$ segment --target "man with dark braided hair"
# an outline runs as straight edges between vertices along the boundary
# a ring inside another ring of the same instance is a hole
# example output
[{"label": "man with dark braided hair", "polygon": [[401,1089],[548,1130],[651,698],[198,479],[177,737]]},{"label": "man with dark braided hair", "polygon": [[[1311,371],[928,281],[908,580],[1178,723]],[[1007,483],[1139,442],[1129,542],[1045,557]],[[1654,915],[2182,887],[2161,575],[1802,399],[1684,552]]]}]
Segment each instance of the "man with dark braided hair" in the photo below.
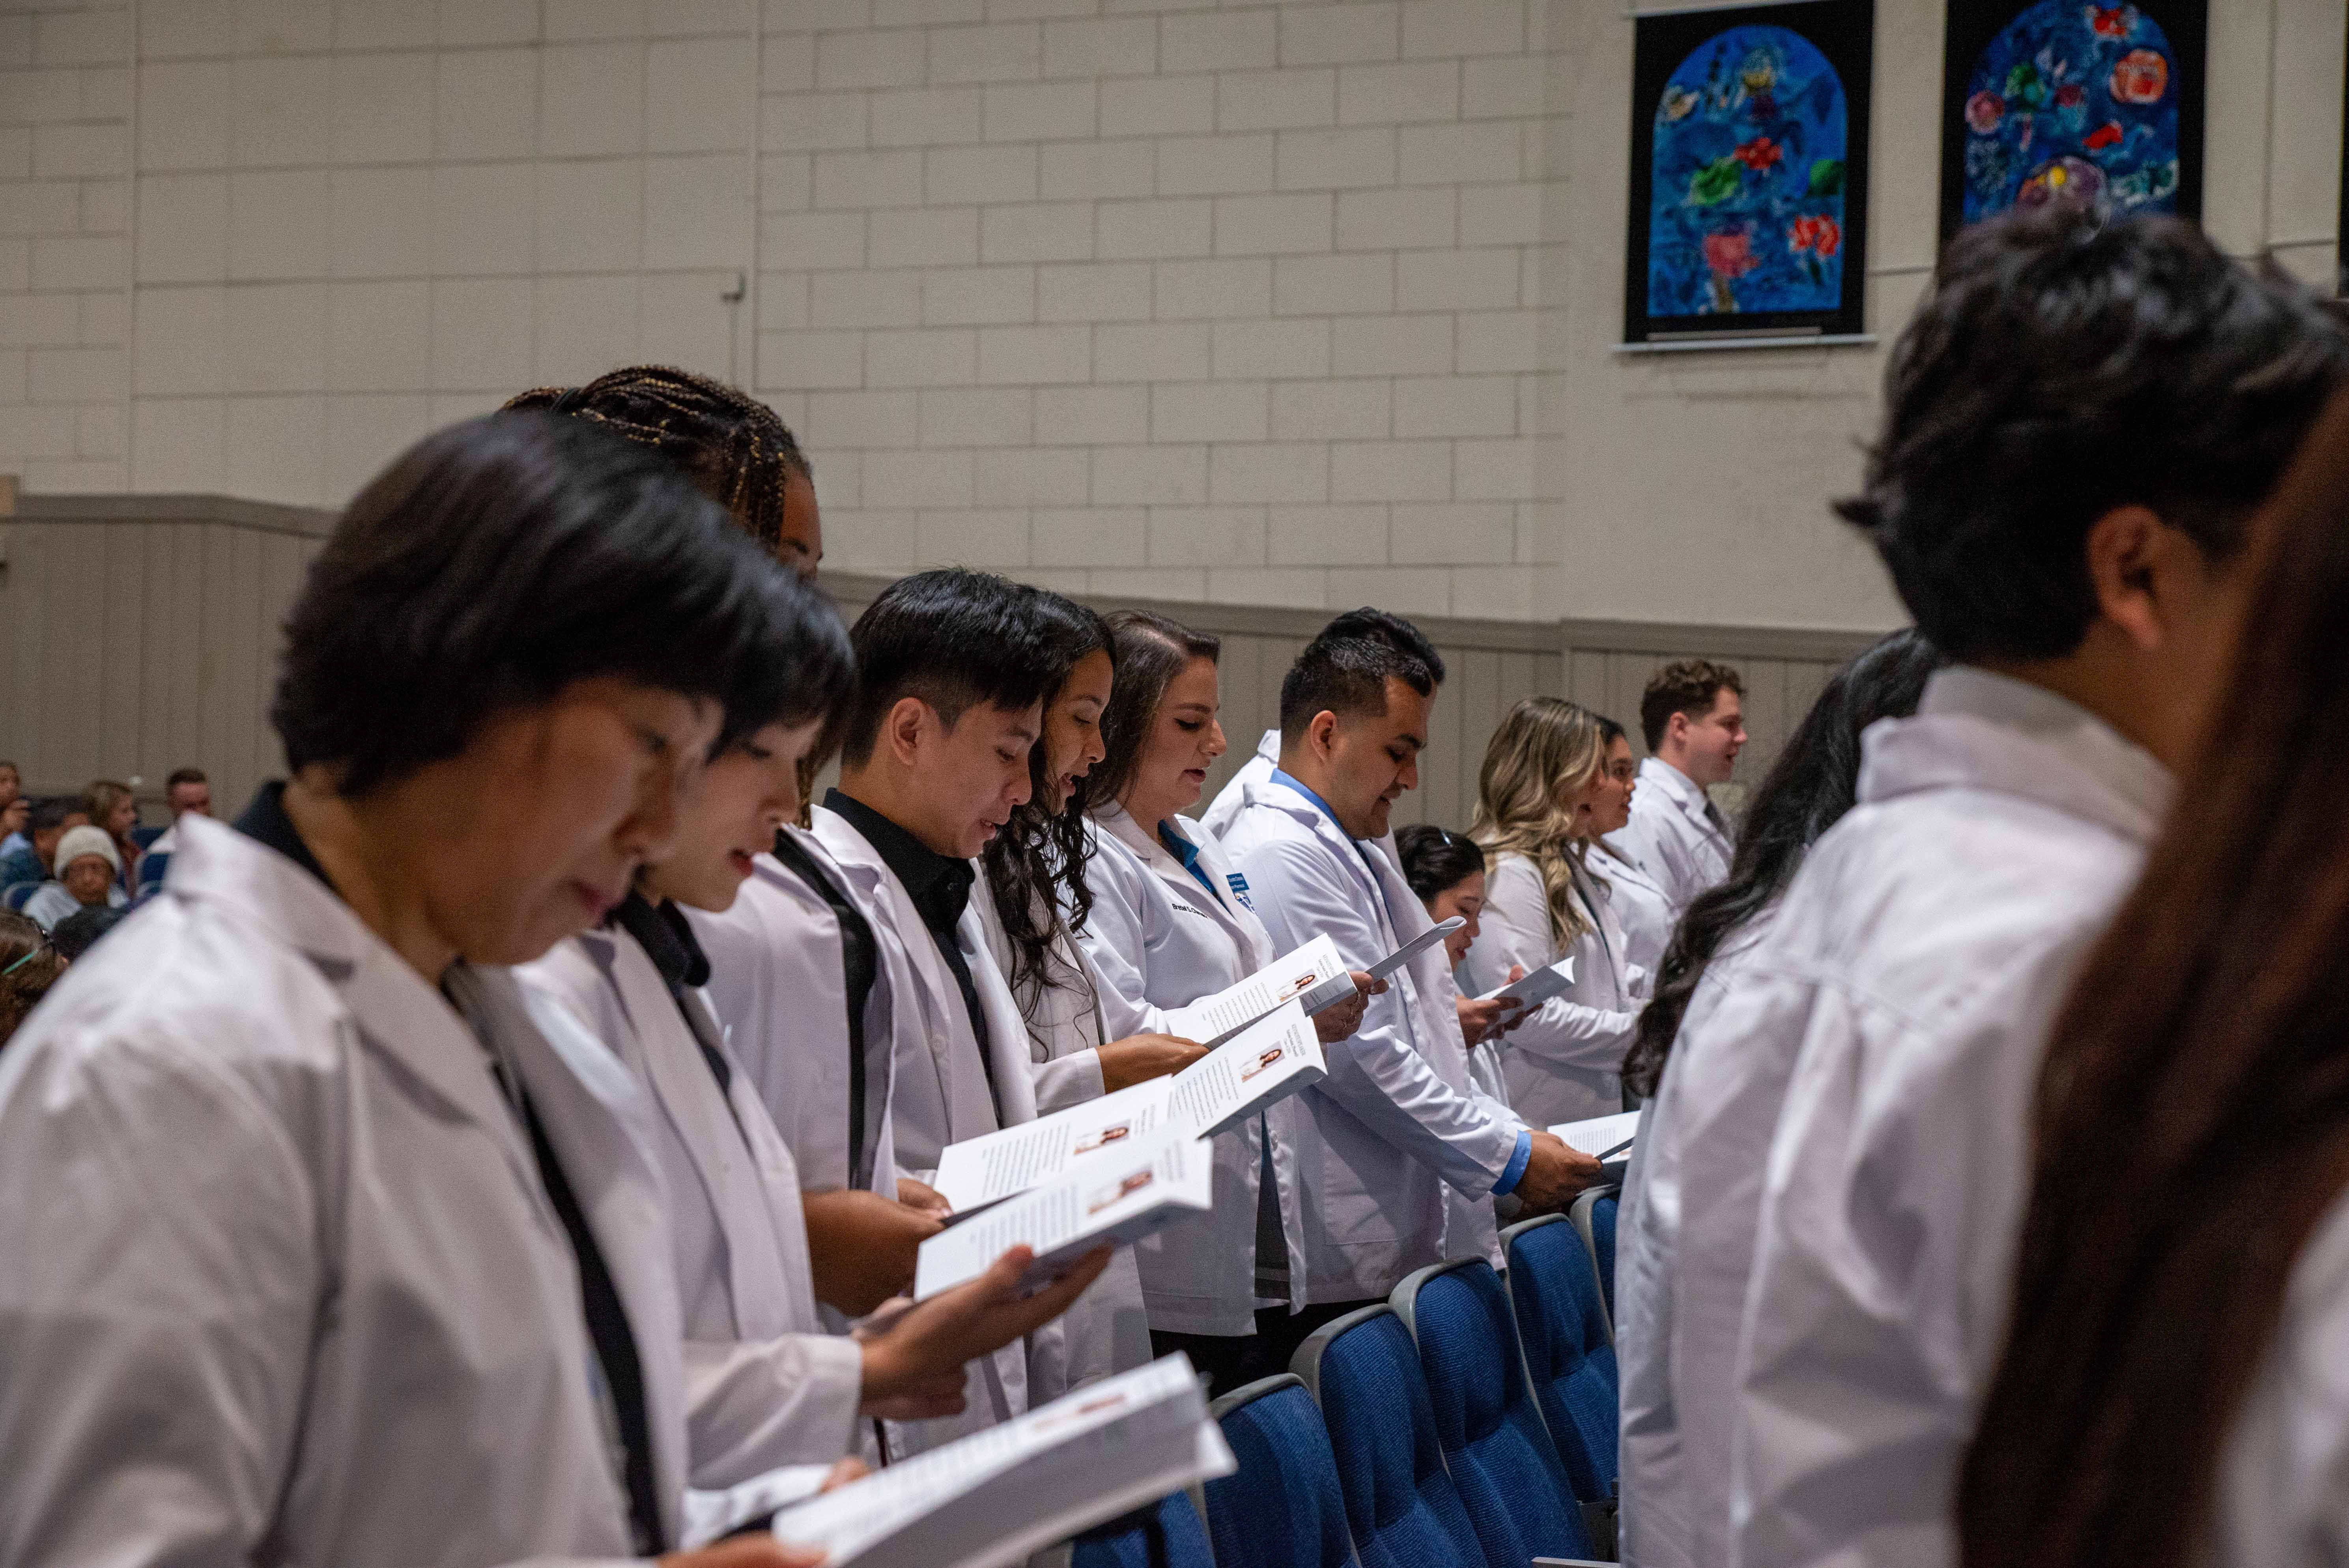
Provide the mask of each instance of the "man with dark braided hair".
[{"label": "man with dark braided hair", "polygon": [[523,393],[504,405],[507,410],[542,410],[589,419],[632,441],[652,447],[687,470],[705,493],[726,507],[757,541],[806,579],[813,579],[823,555],[820,515],[808,460],[792,432],[771,407],[740,389],[691,371],[659,366],[630,366],[606,372],[579,389],[540,388]]}]

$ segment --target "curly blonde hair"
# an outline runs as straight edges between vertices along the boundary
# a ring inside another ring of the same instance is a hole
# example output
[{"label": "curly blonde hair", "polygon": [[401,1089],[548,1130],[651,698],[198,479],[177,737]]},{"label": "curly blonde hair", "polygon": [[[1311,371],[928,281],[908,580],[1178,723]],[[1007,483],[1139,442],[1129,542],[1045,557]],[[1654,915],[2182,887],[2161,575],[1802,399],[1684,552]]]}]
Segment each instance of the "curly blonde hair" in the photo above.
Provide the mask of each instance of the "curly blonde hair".
[{"label": "curly blonde hair", "polygon": [[1515,704],[1490,739],[1479,775],[1479,796],[1469,836],[1485,850],[1489,870],[1508,853],[1522,856],[1532,863],[1543,880],[1553,945],[1561,950],[1593,928],[1573,897],[1573,880],[1582,867],[1587,845],[1574,836],[1573,803],[1604,767],[1609,745],[1603,720],[1588,711],[1559,698],[1534,695]]}]

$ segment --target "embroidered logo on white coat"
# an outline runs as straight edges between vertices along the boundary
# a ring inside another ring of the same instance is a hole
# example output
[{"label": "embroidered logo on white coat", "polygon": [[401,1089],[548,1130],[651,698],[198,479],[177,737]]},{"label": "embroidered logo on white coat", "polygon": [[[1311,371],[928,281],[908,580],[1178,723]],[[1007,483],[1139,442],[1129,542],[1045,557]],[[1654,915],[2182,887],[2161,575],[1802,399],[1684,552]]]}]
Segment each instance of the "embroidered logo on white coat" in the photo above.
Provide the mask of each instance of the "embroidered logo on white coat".
[{"label": "embroidered logo on white coat", "polygon": [[1253,911],[1253,904],[1246,877],[1237,872],[1226,873],[1226,880],[1233,894],[1242,906]]}]

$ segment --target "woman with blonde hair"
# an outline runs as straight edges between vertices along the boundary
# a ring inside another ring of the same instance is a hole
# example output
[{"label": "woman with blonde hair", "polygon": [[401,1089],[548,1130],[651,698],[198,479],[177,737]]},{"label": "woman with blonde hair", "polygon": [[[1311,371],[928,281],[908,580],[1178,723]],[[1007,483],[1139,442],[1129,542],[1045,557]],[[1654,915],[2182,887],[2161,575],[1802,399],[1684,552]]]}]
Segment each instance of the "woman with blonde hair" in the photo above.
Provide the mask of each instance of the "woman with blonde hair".
[{"label": "woman with blonde hair", "polygon": [[1574,983],[1516,1026],[1502,1042],[1502,1062],[1511,1106],[1531,1125],[1541,1127],[1622,1110],[1620,1075],[1647,978],[1625,961],[1623,931],[1611,906],[1609,885],[1584,864],[1589,840],[1609,827],[1610,741],[1607,721],[1575,704],[1552,697],[1528,697],[1512,708],[1490,740],[1479,776],[1479,798],[1470,836],[1484,849],[1489,867],[1481,936],[1462,964],[1464,989],[1485,992],[1506,982],[1514,965],[1534,970],[1571,959]]},{"label": "woman with blonde hair", "polygon": [[84,794],[84,808],[92,826],[103,831],[115,846],[119,864],[115,876],[127,894],[137,890],[137,866],[145,850],[131,837],[139,821],[139,809],[133,787],[122,782],[100,779],[90,784]]}]

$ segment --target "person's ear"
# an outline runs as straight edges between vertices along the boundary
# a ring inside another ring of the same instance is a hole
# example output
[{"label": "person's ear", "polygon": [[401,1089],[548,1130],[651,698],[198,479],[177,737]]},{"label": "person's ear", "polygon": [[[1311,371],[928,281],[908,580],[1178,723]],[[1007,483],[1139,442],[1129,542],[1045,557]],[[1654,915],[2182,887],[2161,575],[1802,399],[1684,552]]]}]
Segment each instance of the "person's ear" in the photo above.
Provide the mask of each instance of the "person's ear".
[{"label": "person's ear", "polygon": [[2149,652],[2159,649],[2170,633],[2180,572],[2202,576],[2207,567],[2199,546],[2181,531],[2168,525],[2147,507],[2133,504],[2114,508],[2095,520],[2085,541],[2085,560],[2099,612],[2139,650]]},{"label": "person's ear", "polygon": [[881,734],[882,742],[899,763],[907,767],[916,766],[926,732],[936,722],[935,712],[920,698],[909,695],[899,699],[885,718]]},{"label": "person's ear", "polygon": [[1309,747],[1316,756],[1326,762],[1333,753],[1339,721],[1333,711],[1324,710],[1316,713],[1309,722],[1307,735]]}]

